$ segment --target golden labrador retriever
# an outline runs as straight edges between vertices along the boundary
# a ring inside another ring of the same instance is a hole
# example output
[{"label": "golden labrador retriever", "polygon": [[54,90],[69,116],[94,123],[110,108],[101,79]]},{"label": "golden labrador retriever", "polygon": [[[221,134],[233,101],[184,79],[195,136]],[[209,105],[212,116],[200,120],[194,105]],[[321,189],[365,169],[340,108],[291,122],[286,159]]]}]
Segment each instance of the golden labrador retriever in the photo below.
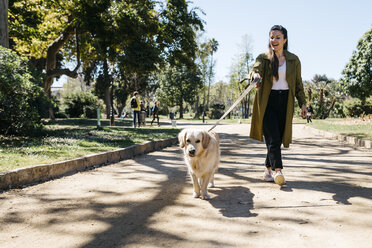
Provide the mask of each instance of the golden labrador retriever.
[{"label": "golden labrador retriever", "polygon": [[214,174],[218,167],[220,159],[220,142],[218,134],[204,130],[188,129],[183,129],[178,136],[180,148],[183,148],[184,154],[184,158],[188,168],[192,181],[194,190],[193,195],[194,198],[211,199],[207,191],[207,187],[214,187]]}]

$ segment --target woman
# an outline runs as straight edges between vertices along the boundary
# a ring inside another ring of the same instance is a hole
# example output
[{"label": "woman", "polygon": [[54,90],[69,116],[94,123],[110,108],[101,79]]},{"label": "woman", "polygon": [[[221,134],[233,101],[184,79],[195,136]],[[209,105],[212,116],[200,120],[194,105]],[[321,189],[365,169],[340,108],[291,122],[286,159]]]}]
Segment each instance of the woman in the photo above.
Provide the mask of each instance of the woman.
[{"label": "woman", "polygon": [[294,110],[294,97],[296,97],[299,105],[302,110],[302,114],[306,114],[306,104],[301,75],[301,66],[300,61],[297,56],[288,51],[288,39],[287,30],[283,27],[279,25],[275,25],[271,29],[269,33],[270,38],[269,43],[269,51],[258,56],[249,76],[250,80],[261,80],[260,86],[257,90],[255,97],[253,109],[250,137],[257,140],[262,141],[264,136],[267,149],[267,154],[265,162],[266,169],[264,173],[264,181],[273,181],[281,186],[285,184],[285,179],[282,172],[283,167],[281,155],[281,143],[284,147],[288,147],[292,139],[292,121]]}]

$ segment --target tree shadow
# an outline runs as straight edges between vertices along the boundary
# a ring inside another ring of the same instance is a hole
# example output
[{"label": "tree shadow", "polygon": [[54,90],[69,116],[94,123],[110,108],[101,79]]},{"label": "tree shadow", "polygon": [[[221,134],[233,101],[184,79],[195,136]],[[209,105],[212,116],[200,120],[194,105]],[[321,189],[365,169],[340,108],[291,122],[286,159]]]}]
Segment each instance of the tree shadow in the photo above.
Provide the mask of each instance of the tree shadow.
[{"label": "tree shadow", "polygon": [[[349,199],[355,197],[360,197],[371,200],[372,198],[372,188],[353,185],[350,180],[358,181],[358,176],[372,176],[372,154],[369,152],[365,152],[363,157],[356,157],[353,154],[355,148],[338,142],[337,140],[329,141],[315,137],[309,137],[305,139],[294,139],[292,146],[298,146],[305,153],[291,152],[291,149],[283,149],[283,158],[285,162],[285,168],[296,170],[300,169],[315,170],[317,171],[308,173],[306,177],[315,179],[311,181],[296,180],[287,182],[287,186],[280,189],[286,192],[293,192],[294,189],[300,189],[323,192],[332,194],[332,199],[338,204],[351,205]],[[249,177],[250,172],[258,168],[263,170],[263,165],[266,155],[266,148],[264,143],[251,140],[248,136],[233,134],[221,134],[221,144],[222,164],[228,165],[228,167],[220,168],[218,173],[240,180],[256,183],[263,182],[260,179]],[[257,162],[257,159],[262,160],[262,164],[255,164],[250,161],[253,159]],[[223,159],[225,156],[234,157],[228,161]],[[239,150],[242,149],[247,152],[243,153]],[[316,164],[322,164],[322,167]],[[326,149],[324,152],[322,148]]]}]

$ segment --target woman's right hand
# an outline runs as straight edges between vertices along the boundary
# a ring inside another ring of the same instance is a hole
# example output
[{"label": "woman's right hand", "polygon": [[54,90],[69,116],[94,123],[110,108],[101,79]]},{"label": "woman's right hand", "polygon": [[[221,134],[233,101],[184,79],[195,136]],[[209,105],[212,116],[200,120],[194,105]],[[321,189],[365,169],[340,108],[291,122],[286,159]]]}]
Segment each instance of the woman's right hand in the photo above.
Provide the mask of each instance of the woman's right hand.
[{"label": "woman's right hand", "polygon": [[259,73],[254,73],[253,76],[253,82],[256,82],[256,88],[259,88],[261,85],[262,78]]}]

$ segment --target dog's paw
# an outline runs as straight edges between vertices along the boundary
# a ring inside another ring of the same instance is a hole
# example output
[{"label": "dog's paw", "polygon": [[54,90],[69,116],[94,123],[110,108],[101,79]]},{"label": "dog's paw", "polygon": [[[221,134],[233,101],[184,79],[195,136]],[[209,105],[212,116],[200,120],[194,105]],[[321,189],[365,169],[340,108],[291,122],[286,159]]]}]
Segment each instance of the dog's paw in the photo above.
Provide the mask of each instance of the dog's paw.
[{"label": "dog's paw", "polygon": [[206,192],[203,192],[201,196],[201,199],[205,200],[209,200],[210,199],[210,195]]},{"label": "dog's paw", "polygon": [[193,197],[195,198],[199,198],[200,194],[201,193],[193,192]]},{"label": "dog's paw", "polygon": [[215,187],[214,183],[209,183],[208,186],[208,188],[214,188]]}]

